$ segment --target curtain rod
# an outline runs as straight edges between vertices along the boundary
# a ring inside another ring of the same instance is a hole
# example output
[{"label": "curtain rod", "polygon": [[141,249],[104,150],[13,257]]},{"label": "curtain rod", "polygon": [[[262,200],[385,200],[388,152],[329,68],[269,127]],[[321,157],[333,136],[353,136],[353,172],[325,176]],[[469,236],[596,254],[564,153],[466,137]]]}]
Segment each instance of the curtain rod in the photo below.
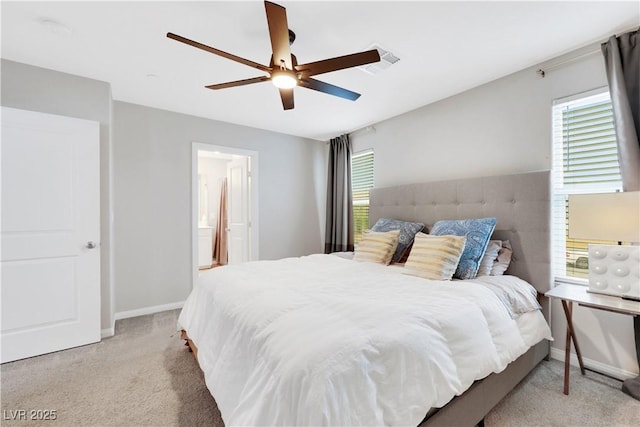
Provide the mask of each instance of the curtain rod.
[{"label": "curtain rod", "polygon": [[351,135],[363,133],[373,132],[374,134],[376,131],[376,129],[374,125],[369,125],[362,128],[360,128],[349,133]]},{"label": "curtain rod", "polygon": [[571,58],[560,61],[547,66],[539,68],[536,72],[538,74],[544,79],[546,72],[552,71],[568,64],[579,60],[596,54],[601,52],[599,46],[597,49],[595,48],[584,53]]},{"label": "curtain rod", "polygon": [[[342,133],[351,136],[357,134],[364,133],[368,133],[370,132],[375,133],[376,129],[374,125],[369,125],[362,128],[360,128],[350,132],[346,131]],[[331,140],[327,140],[325,144],[329,144]]]},{"label": "curtain rod", "polygon": [[[593,47],[589,49],[585,46],[585,52],[574,57],[569,58],[552,64],[545,67],[541,67],[535,72],[544,78],[547,71],[552,71],[565,65],[576,61],[595,54],[601,52],[601,48],[602,44],[607,42],[608,38],[597,43],[594,43]],[[617,33],[618,35],[627,33],[628,32],[638,31],[640,27],[635,26]]]}]

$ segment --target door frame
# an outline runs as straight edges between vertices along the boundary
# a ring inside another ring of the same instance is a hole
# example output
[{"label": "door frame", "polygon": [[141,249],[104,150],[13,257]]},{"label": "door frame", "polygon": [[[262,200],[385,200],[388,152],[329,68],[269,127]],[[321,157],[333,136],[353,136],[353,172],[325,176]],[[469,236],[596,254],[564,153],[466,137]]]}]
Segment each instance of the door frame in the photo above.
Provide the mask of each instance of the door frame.
[{"label": "door frame", "polygon": [[258,181],[259,173],[258,152],[249,150],[198,142],[192,142],[192,175],[191,179],[192,187],[192,207],[191,223],[192,233],[192,283],[195,287],[196,280],[199,276],[198,261],[198,151],[206,151],[215,153],[245,156],[250,158],[250,174],[249,199],[251,204],[250,215],[250,224],[249,239],[250,249],[249,253],[251,261],[259,259],[259,209],[258,202],[259,186]]}]

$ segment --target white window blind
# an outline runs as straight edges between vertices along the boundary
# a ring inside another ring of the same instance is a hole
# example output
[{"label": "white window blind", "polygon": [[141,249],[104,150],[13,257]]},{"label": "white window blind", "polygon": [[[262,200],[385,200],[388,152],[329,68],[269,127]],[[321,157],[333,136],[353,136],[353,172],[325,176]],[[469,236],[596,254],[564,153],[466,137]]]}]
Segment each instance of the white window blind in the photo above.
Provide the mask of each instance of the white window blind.
[{"label": "white window blind", "polygon": [[373,151],[370,150],[352,155],[352,188],[353,206],[354,228],[354,243],[358,243],[364,230],[368,229],[369,213],[369,193],[374,184],[374,156]]},{"label": "white window blind", "polygon": [[567,195],[579,193],[598,193],[618,191],[622,188],[617,152],[617,148],[612,109],[607,88],[555,101],[552,110],[553,124],[552,195],[552,250],[554,277],[559,278],[570,277],[584,279],[588,277],[588,241],[569,238],[567,233],[568,215]]}]

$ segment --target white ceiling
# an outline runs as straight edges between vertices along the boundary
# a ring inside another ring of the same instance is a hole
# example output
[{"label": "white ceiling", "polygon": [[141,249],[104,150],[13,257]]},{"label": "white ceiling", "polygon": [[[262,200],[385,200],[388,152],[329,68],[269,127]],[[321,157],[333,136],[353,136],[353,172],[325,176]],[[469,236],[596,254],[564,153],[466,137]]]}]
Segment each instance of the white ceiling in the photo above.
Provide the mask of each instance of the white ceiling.
[{"label": "white ceiling", "polygon": [[[316,76],[321,80],[361,93],[361,98],[354,102],[302,88],[295,88],[295,110],[283,111],[277,90],[268,82],[216,91],[205,89],[206,85],[262,75],[259,71],[166,38],[166,32],[172,32],[268,66],[270,45],[263,3],[259,1],[225,2],[92,2],[12,2],[2,0],[2,58],[110,82],[114,99],[232,123],[317,139],[325,139],[387,119],[533,65],[640,25],[640,7],[637,1],[615,2],[500,2],[478,1],[467,2],[321,1],[275,1],[287,8],[288,24],[298,37],[292,47],[300,64],[365,50],[375,43],[389,50],[401,59],[396,65],[376,75],[370,75],[358,69],[348,69]],[[47,25],[47,20],[63,24],[71,31]]]}]

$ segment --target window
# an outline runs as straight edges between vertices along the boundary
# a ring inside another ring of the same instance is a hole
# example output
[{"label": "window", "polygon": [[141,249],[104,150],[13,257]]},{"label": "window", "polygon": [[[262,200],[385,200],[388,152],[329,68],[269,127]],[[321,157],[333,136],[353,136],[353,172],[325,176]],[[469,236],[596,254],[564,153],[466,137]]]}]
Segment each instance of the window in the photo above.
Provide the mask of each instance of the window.
[{"label": "window", "polygon": [[[552,109],[553,123],[552,198],[552,252],[554,277],[569,277],[586,279],[588,275],[588,241],[568,238],[568,195],[579,193],[599,193],[621,191],[622,185],[617,154],[617,147],[611,103],[607,88],[555,101]],[[615,244],[615,242],[597,242],[608,244]]]},{"label": "window", "polygon": [[374,156],[373,151],[369,150],[368,151],[359,153],[352,155],[352,188],[353,206],[354,228],[354,243],[357,244],[360,240],[364,231],[369,228],[369,193],[374,183]]}]

